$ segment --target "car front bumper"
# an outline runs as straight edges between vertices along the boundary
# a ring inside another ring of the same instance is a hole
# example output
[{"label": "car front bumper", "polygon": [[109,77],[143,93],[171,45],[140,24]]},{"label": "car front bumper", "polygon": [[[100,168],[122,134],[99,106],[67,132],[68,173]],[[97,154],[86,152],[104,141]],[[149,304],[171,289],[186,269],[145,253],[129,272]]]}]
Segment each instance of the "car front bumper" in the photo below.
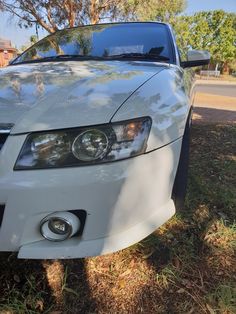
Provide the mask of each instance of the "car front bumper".
[{"label": "car front bumper", "polygon": [[[179,139],[164,147],[146,154],[126,160],[97,165],[80,167],[57,169],[41,170],[13,171],[14,165],[26,135],[9,136],[4,146],[0,152],[0,205],[4,205],[5,209],[0,230],[0,251],[19,251],[18,258],[36,258],[40,259],[61,258],[74,258],[99,255],[113,252],[131,245],[139,241],[148,235],[170,218],[174,214],[175,209],[171,196],[172,189],[180,154],[182,139]],[[87,214],[82,235],[73,237],[62,242],[51,242],[43,238],[40,232],[40,221],[46,216],[54,212],[70,210],[85,210]]]}]

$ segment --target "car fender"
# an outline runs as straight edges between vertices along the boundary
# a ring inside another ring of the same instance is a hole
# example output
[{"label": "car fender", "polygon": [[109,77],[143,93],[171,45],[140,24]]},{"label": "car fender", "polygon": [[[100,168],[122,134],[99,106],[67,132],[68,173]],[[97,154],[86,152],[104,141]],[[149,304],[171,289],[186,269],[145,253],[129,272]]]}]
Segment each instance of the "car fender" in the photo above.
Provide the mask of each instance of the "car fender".
[{"label": "car fender", "polygon": [[180,67],[176,66],[171,66],[166,68],[154,76],[131,95],[128,99],[119,109],[112,118],[111,122],[120,121],[145,116],[150,116],[152,119],[152,126],[147,145],[147,152],[157,149],[170,143],[183,136],[186,122],[190,108],[190,100],[188,95],[188,91],[185,90],[186,83],[184,80],[184,73]]}]

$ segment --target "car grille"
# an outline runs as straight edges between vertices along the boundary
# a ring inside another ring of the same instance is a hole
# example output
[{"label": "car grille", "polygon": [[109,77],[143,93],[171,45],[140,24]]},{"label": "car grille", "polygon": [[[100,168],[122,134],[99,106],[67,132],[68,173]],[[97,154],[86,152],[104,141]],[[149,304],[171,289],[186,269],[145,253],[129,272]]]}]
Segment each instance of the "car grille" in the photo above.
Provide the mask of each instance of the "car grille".
[{"label": "car grille", "polygon": [[12,124],[0,124],[0,150],[1,150],[11,130],[13,126]]}]

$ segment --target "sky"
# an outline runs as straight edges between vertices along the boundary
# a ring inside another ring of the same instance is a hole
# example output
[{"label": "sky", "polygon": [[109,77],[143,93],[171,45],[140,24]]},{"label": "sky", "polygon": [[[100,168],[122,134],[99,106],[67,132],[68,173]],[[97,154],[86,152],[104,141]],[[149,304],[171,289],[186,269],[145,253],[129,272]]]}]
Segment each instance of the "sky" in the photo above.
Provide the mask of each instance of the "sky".
[{"label": "sky", "polygon": [[188,4],[187,9],[184,11],[188,14],[192,14],[196,12],[205,10],[206,11],[210,10],[223,9],[223,10],[228,12],[232,12],[236,13],[236,0],[187,0]]},{"label": "sky", "polygon": [[[20,28],[17,24],[17,19],[10,17],[8,14],[0,12],[0,37],[11,40],[13,45],[18,48],[24,45],[28,42],[31,35],[35,35],[35,28],[28,29]],[[222,9],[228,12],[236,12],[236,0],[187,0],[188,5],[184,13],[189,14],[189,15],[199,11],[208,10]],[[41,38],[47,35],[47,31],[39,30],[39,37]]]}]

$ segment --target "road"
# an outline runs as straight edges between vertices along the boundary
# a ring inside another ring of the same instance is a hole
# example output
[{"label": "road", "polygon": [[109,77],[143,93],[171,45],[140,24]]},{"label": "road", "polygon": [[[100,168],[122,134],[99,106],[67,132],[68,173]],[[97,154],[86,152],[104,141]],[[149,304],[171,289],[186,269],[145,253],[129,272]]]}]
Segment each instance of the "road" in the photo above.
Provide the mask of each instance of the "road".
[{"label": "road", "polygon": [[207,94],[225,96],[232,97],[236,97],[236,85],[228,85],[210,84],[208,86],[206,81],[206,85],[197,85],[196,88],[196,92]]},{"label": "road", "polygon": [[202,82],[196,86],[196,93],[194,101],[194,113],[193,117],[194,123],[231,123],[236,124],[236,84],[230,85],[232,84],[212,84],[202,83]]}]

